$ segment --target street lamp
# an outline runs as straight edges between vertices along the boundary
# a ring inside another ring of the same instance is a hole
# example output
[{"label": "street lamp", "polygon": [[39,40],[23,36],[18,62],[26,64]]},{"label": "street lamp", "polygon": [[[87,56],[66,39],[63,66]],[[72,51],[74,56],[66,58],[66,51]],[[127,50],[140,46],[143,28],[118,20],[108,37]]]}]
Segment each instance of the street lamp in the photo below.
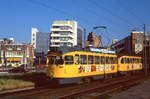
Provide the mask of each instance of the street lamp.
[{"label": "street lamp", "polygon": [[[105,26],[96,26],[92,28],[94,29],[92,30],[101,29],[107,29],[107,27]],[[101,46],[103,47],[102,42],[100,39]],[[100,37],[101,39],[101,36]]]},{"label": "street lamp", "polygon": [[106,29],[108,27],[104,26],[96,26],[92,28],[94,29],[101,28]]}]

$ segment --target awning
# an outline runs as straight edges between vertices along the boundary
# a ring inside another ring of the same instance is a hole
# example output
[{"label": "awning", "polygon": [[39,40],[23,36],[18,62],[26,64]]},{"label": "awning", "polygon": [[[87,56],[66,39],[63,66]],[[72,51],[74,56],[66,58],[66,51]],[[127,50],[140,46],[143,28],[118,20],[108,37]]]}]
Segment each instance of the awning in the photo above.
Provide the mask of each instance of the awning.
[{"label": "awning", "polygon": [[21,58],[12,57],[14,58],[10,57],[12,58],[7,58],[7,61],[21,61]]}]

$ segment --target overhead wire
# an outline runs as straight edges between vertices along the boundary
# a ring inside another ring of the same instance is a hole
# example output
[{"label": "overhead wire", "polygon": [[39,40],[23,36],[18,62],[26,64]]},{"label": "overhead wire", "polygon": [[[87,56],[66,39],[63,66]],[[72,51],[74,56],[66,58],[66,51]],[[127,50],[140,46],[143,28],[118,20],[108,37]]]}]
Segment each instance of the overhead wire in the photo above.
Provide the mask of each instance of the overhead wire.
[{"label": "overhead wire", "polygon": [[108,13],[112,15],[112,16],[117,18],[121,20],[123,22],[129,25],[134,27],[134,25],[124,18],[123,18],[116,14],[111,11],[98,3],[93,0],[86,0],[88,1],[92,4],[103,10],[104,10]]},{"label": "overhead wire", "polygon": [[[102,17],[100,16],[99,13],[93,11],[92,9],[88,8],[85,9],[85,7],[82,6],[82,7],[79,7],[79,5],[79,4],[75,6],[77,6],[80,8],[87,10],[85,11],[88,13],[90,13],[98,18],[101,20],[103,19],[100,19]],[[103,16],[103,17],[105,20],[106,21],[110,23],[114,23],[113,21]],[[114,32],[119,34],[121,37],[121,34],[119,32],[114,29],[111,31],[115,31]],[[120,25],[118,24],[117,24],[118,26]],[[75,0],[71,0],[73,1]],[[76,3],[75,2],[75,4],[76,4]],[[115,23],[115,24],[116,24],[117,23]],[[108,32],[108,31],[107,30],[107,32]],[[109,37],[109,39],[110,39],[110,38]]]},{"label": "overhead wire", "polygon": [[[43,2],[41,2],[37,0],[36,1],[34,0],[26,0],[34,4],[42,6],[46,8],[54,10],[67,16],[70,16],[74,18],[81,19],[81,21],[83,21],[85,23],[94,24],[94,22],[89,22],[89,20],[87,20],[84,18],[82,18],[78,16],[74,15],[63,10],[58,9],[54,7]],[[98,5],[96,4],[98,3],[92,3],[95,4],[97,7],[102,8],[107,12],[108,12],[113,16],[119,17],[121,21],[122,20],[124,20],[122,18],[113,14],[112,12],[105,8]],[[126,22],[128,21],[125,20],[123,21],[127,23],[125,24],[133,25],[131,24]],[[92,2],[91,0],[90,2]],[[96,15],[98,15],[97,13]],[[89,1],[90,0],[88,0],[88,1]]]},{"label": "overhead wire", "polygon": [[115,1],[119,4],[117,5],[120,5],[121,8],[128,11],[126,11],[126,12],[133,16],[140,24],[144,24],[144,21],[141,19],[143,18],[141,18],[135,14],[132,10],[133,9],[128,8],[123,2],[120,1],[122,0],[117,0]]},{"label": "overhead wire", "polygon": [[[99,13],[91,11],[87,8],[85,9],[89,11],[86,12],[94,13],[92,14],[98,16],[96,17],[101,17],[99,14]],[[109,36],[110,36],[108,31],[109,30],[105,29],[105,33],[106,31],[108,35],[105,37],[110,41],[106,44],[108,45],[109,44],[111,40]],[[121,36],[121,34],[127,34],[123,32],[124,33],[116,32],[116,30],[112,29],[113,32],[114,30],[114,32],[119,34],[120,38]],[[102,17],[106,19],[106,22],[107,20],[110,24],[110,22],[114,23],[113,21],[105,17]],[[111,29],[110,27],[109,29]],[[83,8],[83,7],[82,6],[82,8]],[[116,24],[117,23],[115,23],[115,24]],[[118,24],[118,26],[119,26],[119,25]]]},{"label": "overhead wire", "polygon": [[43,2],[41,2],[37,0],[36,1],[34,0],[27,0],[27,1],[37,5],[43,6],[43,7],[54,10],[65,15],[69,17],[71,17],[79,19],[83,22],[87,24],[87,23],[91,24],[95,24],[94,23],[90,21],[85,19],[85,18],[80,17],[76,15],[74,15],[70,13],[60,9],[58,9],[54,7]]},{"label": "overhead wire", "polygon": [[[47,4],[46,6],[48,6]],[[40,4],[41,4],[41,3],[40,2]],[[43,6],[43,3],[42,4]],[[44,5],[45,7],[45,4]],[[57,10],[58,10],[58,9],[57,8]],[[68,13],[67,14],[68,16]],[[69,13],[69,15],[70,15],[70,14]],[[97,15],[98,15],[98,14],[97,13]]]}]

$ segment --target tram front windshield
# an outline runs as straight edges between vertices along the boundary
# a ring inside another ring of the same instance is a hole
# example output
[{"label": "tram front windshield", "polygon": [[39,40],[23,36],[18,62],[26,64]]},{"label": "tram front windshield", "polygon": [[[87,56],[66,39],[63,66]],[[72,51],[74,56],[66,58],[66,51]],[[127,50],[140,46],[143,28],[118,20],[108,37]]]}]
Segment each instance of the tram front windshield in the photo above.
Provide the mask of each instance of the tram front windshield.
[{"label": "tram front windshield", "polygon": [[63,65],[64,61],[62,57],[63,56],[49,56],[48,59],[49,60],[48,65]]}]

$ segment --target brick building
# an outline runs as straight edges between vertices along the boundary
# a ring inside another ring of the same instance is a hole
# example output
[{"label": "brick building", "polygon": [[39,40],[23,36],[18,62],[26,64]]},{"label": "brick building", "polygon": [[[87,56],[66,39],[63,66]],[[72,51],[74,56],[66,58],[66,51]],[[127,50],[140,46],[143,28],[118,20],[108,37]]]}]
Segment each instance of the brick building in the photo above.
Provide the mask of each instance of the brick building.
[{"label": "brick building", "polygon": [[144,37],[144,33],[142,32],[136,31],[132,31],[130,35],[121,40],[120,40],[117,42],[111,45],[111,48],[115,50],[117,50],[115,51],[119,54],[133,55],[137,55],[142,56],[145,61],[142,62],[147,62],[145,63],[149,66],[147,67],[150,68],[150,34],[146,34],[145,39]]},{"label": "brick building", "polygon": [[142,55],[142,51],[144,47],[143,44],[144,37],[144,33],[142,32],[136,31],[132,31],[130,35],[121,40],[120,40],[117,42],[111,45],[111,48],[117,51],[117,53],[122,54],[133,54],[131,55],[135,54],[138,55]]},{"label": "brick building", "polygon": [[95,32],[91,32],[90,34],[89,32],[88,38],[86,42],[86,46],[89,47],[87,46],[92,46],[98,48],[98,47],[102,47],[102,42],[101,37],[97,37],[96,33]]}]

